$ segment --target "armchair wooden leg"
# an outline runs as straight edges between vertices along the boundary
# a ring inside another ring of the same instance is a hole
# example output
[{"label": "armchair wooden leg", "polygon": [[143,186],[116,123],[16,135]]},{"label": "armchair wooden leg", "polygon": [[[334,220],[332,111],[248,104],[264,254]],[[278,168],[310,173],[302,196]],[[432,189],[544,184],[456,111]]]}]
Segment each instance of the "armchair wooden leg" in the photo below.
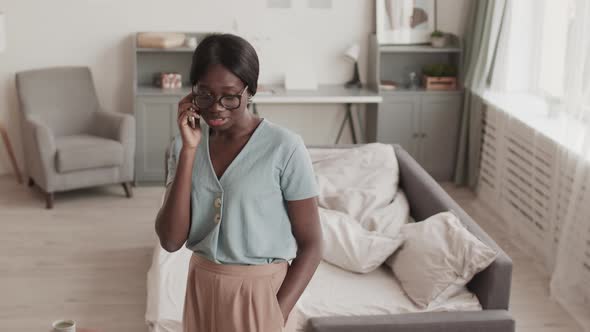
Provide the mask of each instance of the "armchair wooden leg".
[{"label": "armchair wooden leg", "polygon": [[28,182],[28,186],[31,187],[35,185],[35,184],[34,180],[30,177],[29,176]]},{"label": "armchair wooden leg", "polygon": [[125,191],[126,195],[126,197],[130,198],[133,197],[133,193],[131,184],[128,182],[123,182],[122,185]]},{"label": "armchair wooden leg", "polygon": [[51,209],[53,208],[54,194],[52,193],[45,193],[46,199],[46,207],[47,209]]}]

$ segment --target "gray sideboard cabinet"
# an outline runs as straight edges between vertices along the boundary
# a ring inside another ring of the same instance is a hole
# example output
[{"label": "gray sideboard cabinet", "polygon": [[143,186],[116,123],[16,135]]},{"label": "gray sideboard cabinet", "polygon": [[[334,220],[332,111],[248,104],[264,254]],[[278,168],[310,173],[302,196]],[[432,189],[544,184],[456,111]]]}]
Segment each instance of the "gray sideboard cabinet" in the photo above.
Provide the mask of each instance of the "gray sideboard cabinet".
[{"label": "gray sideboard cabinet", "polygon": [[155,183],[162,182],[164,178],[165,165],[164,154],[174,136],[178,133],[177,118],[177,109],[179,98],[175,97],[149,96],[136,96],[136,103],[135,112],[138,133],[138,137],[136,149],[136,181],[143,183]]},{"label": "gray sideboard cabinet", "polygon": [[[378,45],[374,34],[370,36],[368,86],[378,91],[383,98],[383,103],[366,108],[366,133],[369,142],[398,143],[407,151],[438,181],[448,181],[452,179],[456,161],[456,149],[458,138],[463,96],[462,88],[449,91],[435,91],[422,88],[409,89],[404,86],[409,72],[414,71],[420,74],[424,65],[435,63],[451,63],[457,66],[461,78],[461,46],[457,37],[451,35],[451,43],[449,47],[439,48],[423,45]],[[380,89],[379,84],[381,79],[392,80],[401,84],[394,90]]]},{"label": "gray sideboard cabinet", "polygon": [[[165,180],[165,153],[175,135],[178,133],[177,120],[177,112],[178,102],[191,91],[189,80],[190,69],[194,48],[183,47],[168,49],[140,48],[137,44],[137,33],[132,36],[133,42],[133,61],[134,65],[133,98],[136,123],[135,183],[141,185],[162,185]],[[178,89],[162,89],[153,85],[154,76],[161,72],[176,72],[181,74],[183,87]],[[182,32],[187,36],[196,37],[199,43],[209,32],[196,33],[192,32]]]}]

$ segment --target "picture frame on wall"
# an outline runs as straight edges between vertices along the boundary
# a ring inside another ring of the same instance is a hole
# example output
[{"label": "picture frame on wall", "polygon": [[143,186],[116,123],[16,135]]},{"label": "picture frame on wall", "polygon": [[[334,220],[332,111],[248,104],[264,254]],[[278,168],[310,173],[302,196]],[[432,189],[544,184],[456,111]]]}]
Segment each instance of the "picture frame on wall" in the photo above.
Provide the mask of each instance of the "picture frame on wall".
[{"label": "picture frame on wall", "polygon": [[430,42],[430,34],[436,29],[436,0],[376,0],[376,31],[377,39],[379,44],[426,44]]}]

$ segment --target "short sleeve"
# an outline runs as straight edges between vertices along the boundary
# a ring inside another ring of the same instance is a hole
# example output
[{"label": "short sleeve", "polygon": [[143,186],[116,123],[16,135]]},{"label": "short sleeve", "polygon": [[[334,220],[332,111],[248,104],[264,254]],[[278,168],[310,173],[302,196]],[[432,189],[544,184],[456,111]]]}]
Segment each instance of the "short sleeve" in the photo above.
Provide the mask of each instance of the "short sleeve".
[{"label": "short sleeve", "polygon": [[178,146],[177,142],[179,138],[177,135],[172,141],[169,147],[168,151],[168,155],[166,167],[167,167],[166,176],[165,186],[167,187],[169,184],[173,182],[176,172],[177,167],[178,153]]},{"label": "short sleeve", "polygon": [[299,200],[313,197],[319,195],[319,191],[310,156],[300,136],[293,150],[288,157],[280,179],[281,189],[285,200]]}]

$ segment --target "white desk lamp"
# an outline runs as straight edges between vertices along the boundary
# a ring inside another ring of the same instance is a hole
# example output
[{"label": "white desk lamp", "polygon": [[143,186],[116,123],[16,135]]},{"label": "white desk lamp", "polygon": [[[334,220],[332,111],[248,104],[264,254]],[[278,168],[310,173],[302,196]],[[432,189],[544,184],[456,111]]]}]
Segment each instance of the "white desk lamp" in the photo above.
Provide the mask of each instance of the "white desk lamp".
[{"label": "white desk lamp", "polygon": [[350,60],[354,62],[354,69],[353,78],[349,81],[345,83],[345,87],[350,88],[361,88],[361,83],[359,73],[358,64],[358,60],[360,52],[360,48],[357,42],[347,49],[345,53],[345,57]]}]

